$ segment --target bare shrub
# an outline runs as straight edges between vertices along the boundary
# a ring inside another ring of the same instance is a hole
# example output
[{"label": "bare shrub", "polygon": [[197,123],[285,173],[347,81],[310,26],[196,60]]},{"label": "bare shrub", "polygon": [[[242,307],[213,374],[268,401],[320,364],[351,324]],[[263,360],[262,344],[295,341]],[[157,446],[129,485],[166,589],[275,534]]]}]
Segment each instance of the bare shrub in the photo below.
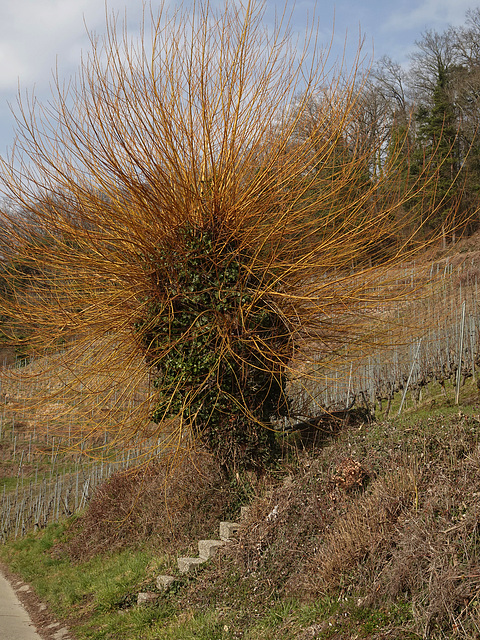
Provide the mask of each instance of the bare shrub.
[{"label": "bare shrub", "polygon": [[321,589],[337,587],[342,583],[343,575],[370,556],[374,557],[386,546],[390,546],[395,533],[398,520],[410,509],[415,499],[415,479],[409,469],[398,469],[387,478],[379,478],[373,484],[369,493],[350,502],[346,511],[338,514],[330,530],[326,533],[323,543],[315,556],[311,570]]},{"label": "bare shrub", "polygon": [[183,458],[175,465],[152,461],[138,470],[118,473],[98,488],[84,515],[75,526],[74,534],[68,546],[68,553],[76,560],[82,560],[102,552],[146,543],[157,544],[163,553],[173,553],[212,532],[224,515],[232,498],[232,492],[218,466],[209,454],[199,452]]}]

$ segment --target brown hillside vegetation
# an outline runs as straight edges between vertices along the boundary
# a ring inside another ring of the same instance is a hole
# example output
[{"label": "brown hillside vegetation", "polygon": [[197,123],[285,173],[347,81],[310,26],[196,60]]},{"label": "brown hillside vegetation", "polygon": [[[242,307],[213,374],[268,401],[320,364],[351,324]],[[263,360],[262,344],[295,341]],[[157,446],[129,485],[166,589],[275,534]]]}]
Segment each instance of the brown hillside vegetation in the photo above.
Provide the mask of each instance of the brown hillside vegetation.
[{"label": "brown hillside vegetation", "polygon": [[[443,417],[428,418],[417,424],[408,436],[393,423],[383,423],[350,432],[323,451],[300,457],[298,471],[265,497],[254,502],[234,544],[228,547],[217,561],[183,597],[185,602],[203,606],[220,598],[223,606],[231,606],[247,618],[252,614],[243,607],[236,585],[237,579],[251,599],[250,608],[272,606],[279,599],[296,599],[312,603],[328,594],[340,600],[354,596],[358,607],[383,608],[389,603],[408,602],[413,621],[404,628],[427,638],[476,637],[480,634],[480,565],[478,548],[480,508],[478,481],[480,469],[480,416],[470,417],[459,414],[446,425]],[[348,621],[337,620],[339,637],[347,637]],[[285,634],[296,618],[282,620]],[[404,637],[401,630],[390,630],[394,637]]]},{"label": "brown hillside vegetation", "polygon": [[121,473],[114,476],[98,488],[78,526],[68,547],[70,557],[78,561],[115,549],[131,548],[137,544],[149,543],[172,555],[208,533],[218,529],[218,523],[228,511],[235,494],[210,454],[197,452],[184,457],[176,463],[168,465],[153,461],[142,468]]},{"label": "brown hillside vegetation", "polygon": [[[476,638],[480,633],[480,566],[478,549],[480,510],[478,483],[480,468],[480,406],[475,385],[466,385],[463,393],[469,404],[426,411],[385,422],[351,425],[314,450],[292,452],[258,484],[252,475],[235,488],[225,482],[212,456],[201,454],[182,464],[166,483],[166,469],[157,464],[142,472],[114,477],[99,489],[84,515],[75,521],[53,550],[53,557],[73,559],[80,569],[96,554],[108,559],[113,550],[147,548],[170,557],[163,570],[176,576],[175,588],[162,596],[151,614],[162,616],[165,607],[174,607],[166,623],[151,637],[170,638],[196,620],[200,634],[202,612],[209,611],[219,628],[227,627],[232,631],[204,637],[264,639],[355,638]],[[214,536],[220,520],[238,516],[239,504],[250,506],[235,540],[228,545],[195,577],[183,577],[176,572],[176,557],[194,549],[197,539]],[[186,611],[186,618],[176,618],[173,611]],[[134,595],[126,595],[127,601],[133,603]]]}]

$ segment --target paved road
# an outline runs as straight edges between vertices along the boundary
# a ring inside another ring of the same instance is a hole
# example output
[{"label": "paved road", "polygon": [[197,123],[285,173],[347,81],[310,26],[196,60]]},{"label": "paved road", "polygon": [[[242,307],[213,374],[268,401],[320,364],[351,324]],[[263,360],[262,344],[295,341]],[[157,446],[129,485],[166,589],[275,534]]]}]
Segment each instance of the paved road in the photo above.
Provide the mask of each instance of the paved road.
[{"label": "paved road", "polygon": [[25,609],[18,599],[13,589],[4,576],[0,572],[0,636],[1,640],[41,640],[34,627]]}]

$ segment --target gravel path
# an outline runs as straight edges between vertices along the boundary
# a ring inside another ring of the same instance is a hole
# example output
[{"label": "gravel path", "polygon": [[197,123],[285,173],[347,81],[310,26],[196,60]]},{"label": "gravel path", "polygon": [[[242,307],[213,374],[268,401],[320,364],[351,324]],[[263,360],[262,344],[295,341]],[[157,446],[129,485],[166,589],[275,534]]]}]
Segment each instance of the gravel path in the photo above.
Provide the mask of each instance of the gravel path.
[{"label": "gravel path", "polygon": [[46,605],[41,602],[33,591],[31,587],[9,573],[8,569],[2,565],[0,569],[0,640],[73,640],[71,633],[51,616]]},{"label": "gravel path", "polygon": [[0,574],[0,637],[4,640],[42,640],[36,631],[26,610],[16,595],[14,590],[3,574]]}]

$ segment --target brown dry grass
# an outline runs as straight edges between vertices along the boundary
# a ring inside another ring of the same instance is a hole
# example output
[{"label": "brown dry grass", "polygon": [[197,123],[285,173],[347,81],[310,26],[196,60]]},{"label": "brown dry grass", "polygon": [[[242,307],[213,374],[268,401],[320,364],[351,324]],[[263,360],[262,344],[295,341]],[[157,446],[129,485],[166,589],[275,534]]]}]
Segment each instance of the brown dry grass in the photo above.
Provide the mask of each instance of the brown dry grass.
[{"label": "brown dry grass", "polygon": [[254,501],[235,542],[222,552],[214,567],[209,569],[186,597],[198,602],[210,599],[220,590],[223,598],[238,606],[236,588],[229,588],[228,575],[233,571],[258,606],[273,596],[309,602],[325,595],[357,597],[359,606],[380,608],[387,603],[411,602],[414,622],[408,629],[427,638],[478,638],[480,613],[480,530],[480,505],[478,479],[480,470],[479,419],[462,415],[446,421],[443,417],[424,421],[412,429],[398,429],[390,423],[362,429],[354,428],[325,449],[300,456],[297,470],[268,494]]},{"label": "brown dry grass", "polygon": [[80,518],[74,526],[68,548],[69,555],[78,562],[95,555],[124,548],[132,548],[146,543],[156,545],[166,554],[172,554],[191,545],[199,538],[204,538],[218,528],[218,524],[227,512],[232,500],[232,490],[211,455],[202,452],[198,452],[180,460],[175,464],[158,461],[150,463],[137,470],[118,473],[97,489],[84,516]]}]

